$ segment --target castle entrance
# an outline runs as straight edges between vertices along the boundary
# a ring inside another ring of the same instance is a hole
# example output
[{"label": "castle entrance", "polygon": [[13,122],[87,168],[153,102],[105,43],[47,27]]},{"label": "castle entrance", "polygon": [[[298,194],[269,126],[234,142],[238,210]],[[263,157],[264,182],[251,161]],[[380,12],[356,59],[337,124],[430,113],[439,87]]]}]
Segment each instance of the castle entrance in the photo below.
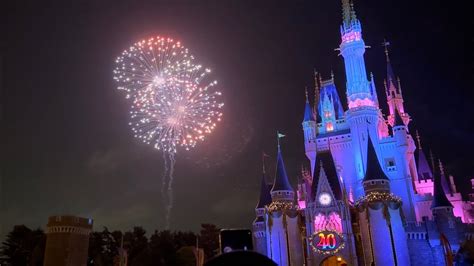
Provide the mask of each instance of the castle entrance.
[{"label": "castle entrance", "polygon": [[347,266],[347,263],[342,257],[338,256],[330,256],[332,257],[328,257],[321,262],[320,265],[321,266]]}]

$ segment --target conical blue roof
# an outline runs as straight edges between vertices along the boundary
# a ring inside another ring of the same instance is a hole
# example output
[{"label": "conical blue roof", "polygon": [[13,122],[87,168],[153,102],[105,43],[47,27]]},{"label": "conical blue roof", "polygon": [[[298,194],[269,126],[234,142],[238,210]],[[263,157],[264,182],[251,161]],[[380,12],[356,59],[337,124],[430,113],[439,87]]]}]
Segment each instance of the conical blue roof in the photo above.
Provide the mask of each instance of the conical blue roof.
[{"label": "conical blue roof", "polygon": [[393,71],[393,69],[389,60],[387,60],[387,78],[388,86],[392,86],[395,87],[397,93],[399,93],[398,85],[397,84],[395,75]]},{"label": "conical blue roof", "polygon": [[422,149],[419,149],[418,152],[418,164],[417,168],[418,172],[418,179],[420,180],[424,180],[433,179],[433,175],[430,167],[428,163],[424,153]]},{"label": "conical blue roof", "polygon": [[304,116],[303,122],[311,121],[315,121],[315,120],[312,109],[309,102],[307,101],[306,100]]},{"label": "conical blue roof", "polygon": [[400,93],[397,82],[395,81],[397,80],[392,67],[391,64],[388,53],[388,50],[386,50],[386,54],[387,70],[387,77],[386,79],[387,83],[387,87],[391,87],[395,88],[396,93]]},{"label": "conical blue roof", "polygon": [[367,160],[367,163],[365,176],[363,180],[365,181],[382,179],[389,180],[389,179],[384,172],[381,167],[376,153],[375,148],[370,136],[368,136]]},{"label": "conical blue roof", "polygon": [[260,196],[256,209],[263,208],[267,205],[269,205],[272,201],[270,191],[271,187],[267,184],[265,176],[265,174],[262,174],[261,187],[260,192]]},{"label": "conical blue roof", "polygon": [[435,167],[434,172],[434,185],[433,200],[431,205],[431,209],[439,207],[453,207],[449,200],[447,198],[442,186],[442,182],[441,178],[442,178],[440,171]]},{"label": "conical blue roof", "polygon": [[293,189],[290,184],[288,178],[280,149],[279,148],[277,158],[277,162],[275,178],[271,192],[272,191],[293,191]]}]

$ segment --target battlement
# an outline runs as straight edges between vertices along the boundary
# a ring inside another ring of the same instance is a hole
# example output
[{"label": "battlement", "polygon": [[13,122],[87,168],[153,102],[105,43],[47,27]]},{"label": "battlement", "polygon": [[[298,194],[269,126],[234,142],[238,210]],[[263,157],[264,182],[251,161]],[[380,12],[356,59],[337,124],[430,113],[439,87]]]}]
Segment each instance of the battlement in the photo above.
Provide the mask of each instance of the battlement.
[{"label": "battlement", "polygon": [[52,216],[48,218],[48,222],[47,226],[48,228],[57,227],[69,227],[82,228],[91,230],[93,225],[93,220],[89,218],[85,218],[73,216],[69,216],[68,215],[64,216]]}]

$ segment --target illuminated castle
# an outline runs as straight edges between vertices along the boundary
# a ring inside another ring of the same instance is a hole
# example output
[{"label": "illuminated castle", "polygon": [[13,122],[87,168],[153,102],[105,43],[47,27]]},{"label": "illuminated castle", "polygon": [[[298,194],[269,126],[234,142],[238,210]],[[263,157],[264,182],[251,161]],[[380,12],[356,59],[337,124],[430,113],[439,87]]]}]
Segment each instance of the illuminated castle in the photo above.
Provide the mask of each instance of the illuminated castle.
[{"label": "illuminated castle", "polygon": [[405,109],[400,81],[395,75],[391,65],[386,44],[387,75],[385,81],[385,96],[389,109],[386,119],[380,108],[373,75],[368,78],[364,60],[365,44],[362,35],[362,27],[350,0],[343,0],[343,21],[340,28],[341,38],[339,49],[345,63],[347,108],[343,108],[334,81],[334,75],[328,80],[324,80],[315,72],[315,101],[312,107],[307,93],[302,125],[306,155],[310,164],[310,169],[303,169],[301,181],[296,189],[290,185],[283,160],[282,150],[278,144],[276,176],[271,185],[266,182],[264,170],[253,229],[255,249],[281,265],[444,265],[453,261],[461,243],[472,239],[474,219],[472,201],[463,201],[450,175],[445,172],[440,162],[435,164],[433,158],[430,165],[421,147],[421,142],[417,133],[418,148],[409,129],[410,116]]}]

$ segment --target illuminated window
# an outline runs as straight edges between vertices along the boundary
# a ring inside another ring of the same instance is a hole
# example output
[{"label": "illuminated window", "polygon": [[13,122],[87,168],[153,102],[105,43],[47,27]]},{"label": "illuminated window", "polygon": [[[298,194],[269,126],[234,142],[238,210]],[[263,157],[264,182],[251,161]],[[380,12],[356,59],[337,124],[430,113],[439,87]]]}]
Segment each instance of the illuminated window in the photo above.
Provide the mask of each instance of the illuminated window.
[{"label": "illuminated window", "polygon": [[329,121],[326,125],[326,131],[333,131],[334,129],[333,124],[330,122]]}]

